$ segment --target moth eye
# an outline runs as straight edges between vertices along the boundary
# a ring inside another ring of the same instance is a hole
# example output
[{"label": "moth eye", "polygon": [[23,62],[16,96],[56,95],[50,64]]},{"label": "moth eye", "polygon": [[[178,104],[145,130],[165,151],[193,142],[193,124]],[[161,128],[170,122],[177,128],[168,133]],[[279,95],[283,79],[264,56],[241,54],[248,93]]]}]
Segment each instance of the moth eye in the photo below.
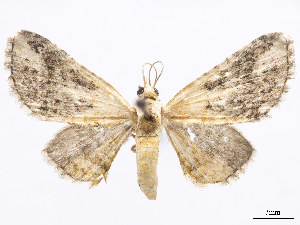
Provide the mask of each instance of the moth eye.
[{"label": "moth eye", "polygon": [[139,87],[139,90],[138,88],[137,94],[138,96],[144,93],[144,87]]},{"label": "moth eye", "polygon": [[157,89],[155,88],[154,87],[154,91],[157,95],[158,97],[159,95],[159,93]]}]

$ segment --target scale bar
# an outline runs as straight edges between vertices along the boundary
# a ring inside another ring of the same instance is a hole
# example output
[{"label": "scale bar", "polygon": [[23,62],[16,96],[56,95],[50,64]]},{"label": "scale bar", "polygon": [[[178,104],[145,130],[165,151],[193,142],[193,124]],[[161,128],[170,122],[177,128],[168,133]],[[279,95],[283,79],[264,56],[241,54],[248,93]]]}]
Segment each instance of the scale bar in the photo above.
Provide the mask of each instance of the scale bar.
[{"label": "scale bar", "polygon": [[295,219],[293,218],[252,218],[255,219]]}]

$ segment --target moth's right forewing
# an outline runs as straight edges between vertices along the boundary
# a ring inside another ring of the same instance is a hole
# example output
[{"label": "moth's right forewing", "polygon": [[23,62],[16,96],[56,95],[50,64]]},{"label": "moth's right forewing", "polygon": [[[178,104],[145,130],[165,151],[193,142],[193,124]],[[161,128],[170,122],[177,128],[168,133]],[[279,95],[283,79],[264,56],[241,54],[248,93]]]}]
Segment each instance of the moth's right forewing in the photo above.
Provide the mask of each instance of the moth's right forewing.
[{"label": "moth's right forewing", "polygon": [[27,31],[21,31],[14,37],[9,40],[6,53],[6,68],[11,74],[9,78],[12,92],[25,107],[30,111],[31,115],[44,120],[82,124],[92,124],[117,122],[115,120],[130,120],[133,110],[124,98],[109,84],[72,59],[69,55],[47,39],[35,33]]},{"label": "moth's right forewing", "polygon": [[219,124],[252,121],[257,121],[267,116],[269,110],[280,102],[282,94],[286,89],[286,81],[293,75],[294,62],[293,53],[294,55],[293,42],[286,34],[280,33],[272,33],[262,36],[252,42],[226,59],[226,60],[185,87],[164,107],[163,112],[164,117],[186,124],[191,123]]},{"label": "moth's right forewing", "polygon": [[119,122],[121,123],[107,124],[101,126],[81,125],[72,124],[67,126],[54,137],[47,145],[43,152],[47,160],[50,164],[54,165],[58,172],[64,177],[68,177],[75,181],[82,182],[90,182],[91,186],[97,185],[101,180],[102,178],[106,178],[108,172],[114,159],[116,156],[120,148],[128,139],[132,133],[132,124],[129,122]]}]

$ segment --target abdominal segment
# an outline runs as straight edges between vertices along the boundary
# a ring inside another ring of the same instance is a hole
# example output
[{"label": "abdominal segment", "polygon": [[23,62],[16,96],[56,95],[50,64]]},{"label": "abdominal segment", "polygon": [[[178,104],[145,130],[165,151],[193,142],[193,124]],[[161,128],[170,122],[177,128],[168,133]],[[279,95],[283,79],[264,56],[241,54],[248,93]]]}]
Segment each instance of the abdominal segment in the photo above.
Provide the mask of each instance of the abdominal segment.
[{"label": "abdominal segment", "polygon": [[157,170],[157,165],[159,153],[159,142],[160,136],[140,136],[136,138],[136,153],[137,167],[138,183],[140,187],[142,192],[146,195],[149,200],[155,200],[157,195],[157,187],[158,183]]}]

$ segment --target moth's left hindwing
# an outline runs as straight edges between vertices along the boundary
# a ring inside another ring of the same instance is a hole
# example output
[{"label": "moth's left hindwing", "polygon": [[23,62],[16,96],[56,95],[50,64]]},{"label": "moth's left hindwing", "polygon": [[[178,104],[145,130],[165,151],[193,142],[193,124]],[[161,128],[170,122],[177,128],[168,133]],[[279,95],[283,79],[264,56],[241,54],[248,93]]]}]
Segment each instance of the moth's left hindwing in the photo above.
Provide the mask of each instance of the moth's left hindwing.
[{"label": "moth's left hindwing", "polygon": [[12,92],[20,101],[25,108],[29,109],[31,115],[43,120],[83,124],[92,124],[92,125],[115,122],[118,120],[130,120],[131,108],[125,99],[109,84],[72,59],[69,55],[47,39],[37,34],[23,30],[14,37],[9,40],[7,49],[6,60],[6,67],[11,73],[9,78]]},{"label": "moth's left hindwing", "polygon": [[72,124],[66,127],[56,135],[54,139],[49,142],[47,146],[43,151],[48,162],[56,167],[57,171],[64,177],[71,177],[74,181],[85,182],[90,182],[92,186],[97,185],[103,177],[106,178],[109,169],[122,144],[129,138],[132,132],[132,124],[129,122],[112,124],[106,124],[101,126],[81,125]]}]

